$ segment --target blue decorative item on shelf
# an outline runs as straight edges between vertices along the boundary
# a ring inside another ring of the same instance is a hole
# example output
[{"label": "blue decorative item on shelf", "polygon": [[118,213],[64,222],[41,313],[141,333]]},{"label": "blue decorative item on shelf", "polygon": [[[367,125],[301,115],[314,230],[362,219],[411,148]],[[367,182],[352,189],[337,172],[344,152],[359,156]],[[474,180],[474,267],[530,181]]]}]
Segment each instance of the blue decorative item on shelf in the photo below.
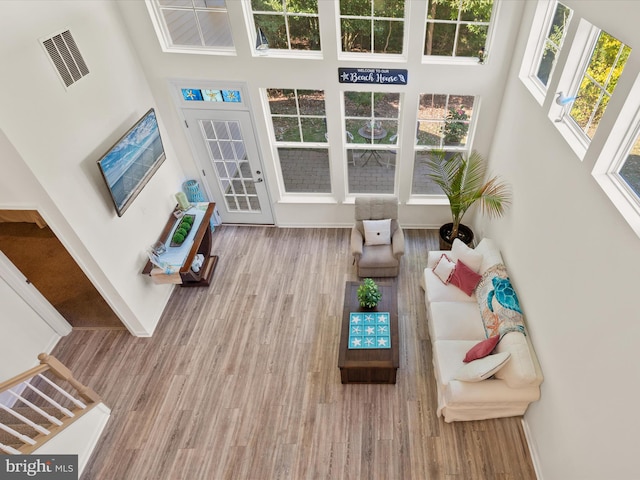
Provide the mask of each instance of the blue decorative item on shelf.
[{"label": "blue decorative item on shelf", "polygon": [[195,180],[188,180],[183,184],[183,188],[186,194],[189,201],[193,203],[205,202],[206,200],[203,194],[200,189],[199,183]]}]

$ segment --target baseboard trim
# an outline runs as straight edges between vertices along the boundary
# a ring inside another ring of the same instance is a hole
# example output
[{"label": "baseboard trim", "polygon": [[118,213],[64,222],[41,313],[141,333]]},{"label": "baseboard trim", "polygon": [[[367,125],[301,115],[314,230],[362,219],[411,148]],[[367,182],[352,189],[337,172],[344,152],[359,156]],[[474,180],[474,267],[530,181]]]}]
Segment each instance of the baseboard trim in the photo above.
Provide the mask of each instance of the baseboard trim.
[{"label": "baseboard trim", "polygon": [[524,417],[522,417],[521,422],[522,424],[527,446],[532,462],[537,480],[544,480],[541,472],[540,461],[535,441],[533,439],[531,431]]}]

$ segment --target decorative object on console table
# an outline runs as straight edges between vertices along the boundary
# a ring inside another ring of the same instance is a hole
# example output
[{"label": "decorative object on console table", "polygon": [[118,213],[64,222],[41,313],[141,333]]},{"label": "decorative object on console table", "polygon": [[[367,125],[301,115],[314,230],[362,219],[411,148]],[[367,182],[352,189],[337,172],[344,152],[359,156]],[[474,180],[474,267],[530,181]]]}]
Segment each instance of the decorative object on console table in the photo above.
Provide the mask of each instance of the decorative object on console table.
[{"label": "decorative object on console table", "polygon": [[178,202],[178,206],[181,211],[187,211],[190,207],[191,209],[191,205],[185,193],[183,192],[179,192],[175,194],[176,201]]},{"label": "decorative object on console table", "polygon": [[511,203],[511,193],[508,185],[495,176],[485,181],[486,171],[486,162],[480,154],[474,151],[466,156],[459,152],[448,152],[441,150],[433,150],[425,162],[430,171],[426,176],[439,186],[447,197],[449,201],[452,218],[452,222],[444,225],[440,229],[440,250],[450,250],[454,240],[458,238],[466,244],[472,247],[473,239],[473,233],[470,228],[461,224],[462,219],[466,212],[476,201],[480,202],[481,212],[495,218],[502,216],[507,208]]},{"label": "decorative object on console table", "polygon": [[[378,286],[382,293],[382,297],[376,310],[366,310],[359,306],[357,291],[360,284],[356,282],[346,282],[338,362],[342,383],[377,383],[396,384],[396,373],[399,366],[399,341],[396,285],[394,281],[380,282]],[[352,314],[359,315],[385,315],[383,321],[375,326],[384,326],[388,317],[388,337],[380,336],[380,340],[389,341],[391,347],[361,348],[350,348],[350,327],[353,320]]]},{"label": "decorative object on console table", "polygon": [[184,287],[195,286],[209,286],[218,259],[217,255],[211,255],[212,233],[210,222],[216,203],[195,203],[188,211],[188,215],[194,215],[193,226],[180,246],[171,246],[174,231],[183,221],[172,214],[160,236],[158,241],[164,243],[167,251],[163,255],[158,255],[153,259],[156,266],[149,260],[141,273],[151,276],[154,282],[160,284],[179,284]]},{"label": "decorative object on console table", "polygon": [[189,201],[193,203],[205,202],[206,200],[200,188],[199,183],[195,180],[187,180],[183,185],[183,189],[185,192]]}]

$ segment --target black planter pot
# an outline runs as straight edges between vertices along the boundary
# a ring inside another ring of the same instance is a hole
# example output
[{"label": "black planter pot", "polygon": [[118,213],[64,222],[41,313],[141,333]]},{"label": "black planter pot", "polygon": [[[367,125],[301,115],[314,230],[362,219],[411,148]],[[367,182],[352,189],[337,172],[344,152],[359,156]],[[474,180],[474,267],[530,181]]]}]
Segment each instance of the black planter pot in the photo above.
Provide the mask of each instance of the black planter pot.
[{"label": "black planter pot", "polygon": [[[451,250],[452,244],[455,239],[451,238],[451,232],[453,227],[453,223],[448,223],[439,228],[439,241],[441,250]],[[458,230],[457,238],[464,242],[464,243],[472,248],[474,236],[473,231],[468,227],[466,225],[460,224]]]}]

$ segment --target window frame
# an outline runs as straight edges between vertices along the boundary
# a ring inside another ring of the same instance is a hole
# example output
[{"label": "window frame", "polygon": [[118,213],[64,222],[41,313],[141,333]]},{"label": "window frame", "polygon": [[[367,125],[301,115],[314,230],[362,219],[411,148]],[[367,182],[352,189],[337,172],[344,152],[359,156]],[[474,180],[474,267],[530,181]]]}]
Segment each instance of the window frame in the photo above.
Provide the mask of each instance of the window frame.
[{"label": "window frame", "polygon": [[627,183],[619,173],[636,141],[640,135],[640,75],[635,81],[619,114],[595,163],[591,174],[602,189],[638,237],[640,237],[640,196]]},{"label": "window frame", "polygon": [[[426,43],[428,26],[430,22],[428,8],[429,10],[429,0],[426,0],[426,13],[423,24],[423,40],[421,50],[422,64],[474,64],[481,65],[487,63],[490,58],[489,53],[491,49],[491,45],[494,35],[495,26],[502,0],[493,0],[493,3],[491,12],[489,22],[465,21],[460,21],[460,10],[458,10],[458,20],[454,20],[431,19],[433,23],[456,24],[456,35],[454,41],[453,51],[454,55],[449,56],[441,55],[426,55],[424,52],[424,47]],[[458,56],[454,54],[459,37],[459,28],[461,24],[468,25],[473,24],[482,25],[487,24],[487,33],[485,43],[485,58],[482,60],[477,56]]]},{"label": "window frame", "polygon": [[[556,89],[557,92],[563,92],[566,97],[576,96],[589,65],[595,48],[602,29],[581,18],[574,39]],[[572,149],[581,162],[584,158],[592,140],[570,115],[570,109],[573,104],[562,106],[551,100],[548,113],[548,117]],[[602,115],[606,115],[606,109]]]},{"label": "window frame", "polygon": [[[251,5],[251,0],[241,0],[245,19],[246,30],[249,37],[249,44],[251,48],[251,54],[253,57],[264,56],[279,58],[323,59],[322,27],[320,24],[320,0],[318,0],[318,10],[315,15],[307,14],[295,14],[306,16],[317,16],[319,24],[320,50],[309,50],[285,49],[274,48],[270,45],[266,52],[258,52],[255,47],[256,43],[257,27],[254,18],[254,12]],[[286,19],[287,13],[282,13],[285,17],[285,24],[287,28],[287,44],[291,46],[291,40],[289,36],[289,28]],[[271,15],[278,15],[278,12],[267,12]],[[265,35],[269,41],[268,35]]]},{"label": "window frame", "polygon": [[162,9],[167,9],[191,11],[195,12],[200,11],[224,11],[227,15],[227,19],[231,28],[231,23],[225,1],[225,8],[215,7],[195,7],[192,3],[192,7],[169,7],[160,5],[158,0],[144,0],[160,45],[163,52],[172,53],[179,53],[209,55],[235,56],[237,54],[232,30],[230,27],[230,33],[233,46],[218,46],[174,45],[171,39],[170,31],[162,14]]},{"label": "window frame", "polygon": [[[558,60],[565,44],[572,25],[574,10],[558,0],[540,0],[537,6],[520,70],[519,76],[521,80],[540,105],[543,104],[550,85],[558,68]],[[552,24],[559,2],[571,11],[564,33],[563,37],[556,56],[553,67],[550,73],[547,85],[544,85],[537,75],[542,59],[549,31]]]},{"label": "window frame", "polygon": [[[413,151],[413,162],[411,176],[411,188],[409,197],[410,199],[409,204],[449,204],[445,194],[434,194],[414,193],[413,186],[415,178],[416,156],[419,152],[425,152],[441,150],[448,152],[460,153],[467,156],[473,149],[472,147],[481,105],[481,97],[478,95],[474,95],[454,93],[441,93],[433,95],[447,95],[447,108],[449,105],[449,98],[452,96],[474,97],[472,111],[473,113],[469,120],[467,135],[467,142],[462,146],[456,146],[443,144],[443,146],[421,145],[415,141]],[[431,95],[431,93],[423,93],[419,94],[417,105],[420,106],[420,97],[423,95]],[[417,122],[421,122],[417,117]]]},{"label": "window frame", "polygon": [[[402,18],[379,17],[373,16],[375,0],[371,2],[371,15],[366,16],[340,15],[340,0],[337,0],[336,13],[336,33],[338,37],[336,40],[338,47],[338,60],[379,61],[392,62],[406,62],[408,58],[409,34],[408,30],[409,26],[408,20],[410,17],[411,0],[404,0],[404,14]],[[374,22],[376,19],[402,22],[403,26],[403,32],[402,53],[396,53],[354,52],[344,51],[342,48],[342,18],[362,18],[371,20],[372,43],[373,39]]]},{"label": "window frame", "polygon": [[[303,91],[314,90],[323,92],[323,100],[325,103],[325,113],[324,118],[327,119],[326,102],[326,91],[323,89],[305,88],[262,88],[262,98],[266,115],[266,121],[273,155],[277,168],[278,185],[280,193],[281,200],[287,200],[294,203],[298,201],[315,201],[324,203],[329,199],[333,199],[334,182],[334,176],[331,158],[331,150],[329,142],[329,137],[325,135],[326,141],[322,142],[303,142],[301,133],[301,141],[278,141],[273,122],[274,114],[272,114],[269,102],[268,90],[293,90],[295,93],[296,115],[295,116],[298,120],[298,128],[301,129],[301,118],[319,118],[320,116],[313,115],[309,116],[300,114],[300,109],[298,95],[298,91]],[[288,192],[285,183],[279,149],[321,149],[326,150],[329,168],[330,192]],[[275,114],[276,119],[285,116],[291,117],[295,115]]]}]

